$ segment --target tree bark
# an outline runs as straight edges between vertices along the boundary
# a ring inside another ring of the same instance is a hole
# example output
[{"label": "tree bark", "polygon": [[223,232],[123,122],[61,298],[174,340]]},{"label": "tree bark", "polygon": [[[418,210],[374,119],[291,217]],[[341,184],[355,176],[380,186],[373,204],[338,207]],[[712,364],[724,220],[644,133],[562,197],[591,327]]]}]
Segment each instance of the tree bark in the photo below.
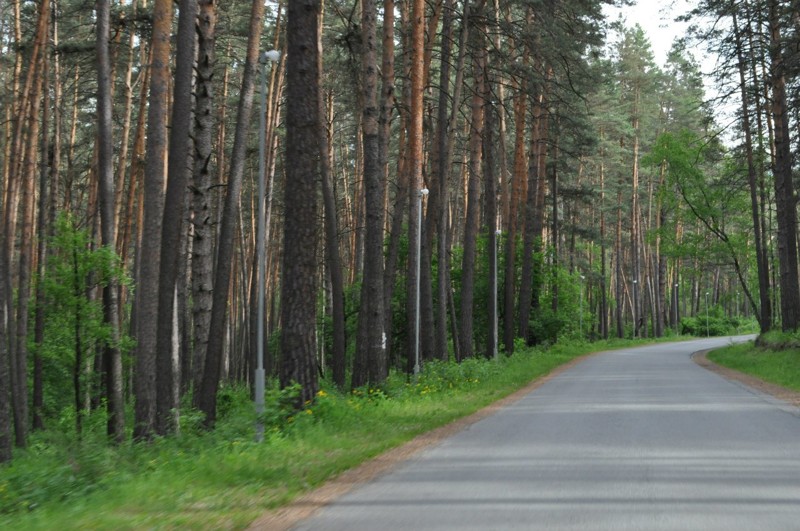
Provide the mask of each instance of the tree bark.
[{"label": "tree bark", "polygon": [[253,2],[250,17],[249,36],[240,96],[237,112],[237,120],[231,159],[230,172],[222,215],[220,223],[213,290],[213,301],[206,356],[201,386],[194,396],[194,404],[205,416],[204,425],[209,428],[214,426],[217,416],[216,401],[224,354],[227,319],[233,257],[233,247],[238,216],[247,145],[247,138],[251,119],[264,6],[263,2]]},{"label": "tree bark", "polygon": [[[111,65],[108,44],[110,33],[110,2],[106,0],[96,0],[97,24],[97,60],[98,78],[97,101],[98,128],[97,132],[98,152],[98,176],[101,229],[101,244],[112,252],[116,250],[115,197],[113,163],[113,143]],[[113,276],[103,288],[103,300],[104,320],[110,331],[110,337],[103,349],[108,416],[107,423],[107,433],[111,439],[118,443],[122,442],[125,436],[122,359],[119,343],[118,286]]]},{"label": "tree bark", "polygon": [[319,72],[321,47],[319,29],[321,0],[294,0],[288,4],[287,19],[287,91],[288,97],[286,109],[286,180],[293,185],[284,189],[285,212],[283,274],[281,289],[281,313],[282,321],[280,382],[282,389],[296,383],[301,387],[295,405],[298,409],[306,402],[314,399],[318,390],[317,368],[315,358],[317,276],[316,272],[317,244],[317,208],[318,181],[320,177],[319,116]]},{"label": "tree bark", "polygon": [[751,215],[753,224],[759,292],[759,308],[754,308],[760,327],[761,334],[767,332],[771,327],[771,311],[768,257],[762,236],[763,232],[762,226],[763,222],[759,210],[757,171],[754,158],[754,146],[750,121],[750,113],[749,92],[746,77],[747,67],[743,47],[736,6],[732,2],[731,13],[737,58],[737,64],[739,76],[739,87],[742,110],[742,128],[744,135],[750,197]]},{"label": "tree bark", "polygon": [[800,324],[800,282],[798,278],[797,247],[797,199],[795,195],[792,177],[792,158],[790,142],[788,107],[786,93],[786,75],[782,47],[780,12],[780,2],[776,0],[769,0],[769,15],[772,100],[771,112],[774,124],[775,159],[773,168],[776,203],[776,217],[778,225],[778,234],[777,238],[780,270],[781,308],[782,330],[787,331],[796,330]]},{"label": "tree bark", "polygon": [[484,104],[485,86],[484,71],[486,67],[486,49],[484,36],[485,26],[485,14],[483,10],[485,2],[481,1],[475,8],[475,26],[473,70],[475,85],[472,100],[469,147],[470,159],[466,218],[465,223],[462,268],[460,309],[460,345],[464,359],[474,357],[474,290],[477,249],[477,239],[480,219],[480,185],[482,173],[482,137],[484,130]]},{"label": "tree bark", "polygon": [[136,302],[137,346],[135,364],[134,393],[136,400],[133,438],[146,441],[155,435],[157,398],[156,375],[157,365],[156,356],[158,320],[159,278],[161,238],[164,204],[164,184],[166,177],[166,160],[167,138],[166,120],[170,70],[171,33],[173,12],[171,0],[155,0],[153,15],[152,54],[144,189],[144,225],[142,235],[140,268]]},{"label": "tree bark", "polygon": [[213,272],[214,212],[211,192],[213,184],[214,92],[213,76],[216,59],[215,49],[217,13],[215,0],[200,0],[198,15],[198,48],[194,137],[194,168],[192,192],[192,207],[193,239],[191,264],[193,332],[192,372],[191,376],[192,386],[196,393],[200,391],[211,319],[213,291]]},{"label": "tree bark", "polygon": [[408,200],[409,241],[407,287],[408,345],[408,366],[410,372],[419,371],[418,357],[420,345],[418,341],[419,331],[419,297],[418,293],[419,279],[416,268],[419,257],[418,248],[421,236],[417,221],[420,216],[423,163],[423,127],[424,103],[423,99],[424,79],[424,54],[425,4],[424,0],[413,0],[411,16],[410,69],[410,89],[408,135],[408,164],[406,168],[410,176]]},{"label": "tree bark", "polygon": [[377,93],[377,8],[374,0],[362,0],[362,77],[362,106],[363,177],[365,185],[366,213],[364,268],[363,272],[356,347],[352,386],[357,387],[365,385],[381,385],[388,375],[388,364],[386,350],[387,340],[384,329],[383,288],[383,207],[384,185],[380,158],[379,113]]},{"label": "tree bark", "polygon": [[165,203],[169,206],[163,210],[160,257],[157,341],[156,356],[157,378],[156,432],[160,435],[166,435],[175,429],[174,415],[178,405],[174,400],[177,381],[172,347],[174,302],[180,263],[186,199],[186,191],[189,180],[193,117],[193,77],[198,7],[198,0],[181,0],[178,22],[171,125],[169,139],[168,170]]}]

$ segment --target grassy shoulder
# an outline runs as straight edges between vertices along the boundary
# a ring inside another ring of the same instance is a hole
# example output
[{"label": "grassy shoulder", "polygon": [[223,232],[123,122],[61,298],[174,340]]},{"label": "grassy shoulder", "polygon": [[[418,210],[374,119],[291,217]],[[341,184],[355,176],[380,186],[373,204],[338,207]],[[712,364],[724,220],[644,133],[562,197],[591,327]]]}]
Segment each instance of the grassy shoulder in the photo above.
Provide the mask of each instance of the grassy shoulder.
[{"label": "grassy shoulder", "polygon": [[759,338],[758,347],[752,343],[744,343],[730,346],[708,353],[708,359],[719,365],[760,378],[765,381],[796,391],[800,391],[800,342],[787,335],[778,333],[770,333]]},{"label": "grassy shoulder", "polygon": [[91,418],[81,441],[68,434],[72,419],[63,418],[63,431],[55,427],[34,435],[29,449],[17,452],[12,463],[0,469],[0,528],[27,529],[244,528],[266,510],[279,507],[338,474],[423,433],[465,416],[517,390],[563,364],[588,353],[627,346],[632,342],[600,342],[556,346],[545,351],[532,349],[495,362],[478,358],[460,363],[428,363],[417,381],[409,383],[403,375],[393,375],[382,389],[364,389],[345,394],[326,388],[301,412],[293,413],[280,407],[287,397],[273,391],[264,443],[253,442],[253,408],[246,389],[226,389],[220,397],[220,420],[214,432],[201,431],[198,419],[184,413],[181,435],[142,444],[108,445],[103,436],[103,418]]}]

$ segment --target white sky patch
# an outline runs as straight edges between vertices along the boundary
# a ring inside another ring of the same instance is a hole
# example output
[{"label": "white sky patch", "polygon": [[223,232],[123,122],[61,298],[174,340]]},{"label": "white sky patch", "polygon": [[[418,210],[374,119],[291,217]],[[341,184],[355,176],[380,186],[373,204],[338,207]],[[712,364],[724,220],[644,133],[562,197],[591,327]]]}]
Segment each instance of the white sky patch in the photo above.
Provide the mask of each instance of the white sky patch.
[{"label": "white sky patch", "polygon": [[[675,39],[685,37],[688,23],[682,22],[675,22],[675,18],[688,12],[695,2],[688,0],[678,0],[661,2],[650,0],[639,0],[635,5],[618,8],[603,6],[608,21],[616,21],[621,14],[629,28],[639,23],[650,41],[656,62],[660,66],[664,66],[669,51]],[[693,53],[699,61],[703,62],[703,58],[697,54],[703,54],[704,50],[693,49]]]}]

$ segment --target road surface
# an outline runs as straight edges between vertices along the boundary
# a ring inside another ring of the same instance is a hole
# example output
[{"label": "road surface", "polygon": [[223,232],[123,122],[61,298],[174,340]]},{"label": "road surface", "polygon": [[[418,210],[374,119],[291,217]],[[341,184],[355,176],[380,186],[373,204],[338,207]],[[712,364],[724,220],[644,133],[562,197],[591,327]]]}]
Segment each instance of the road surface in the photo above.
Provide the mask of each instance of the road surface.
[{"label": "road surface", "polygon": [[800,530],[800,410],[698,367],[689,357],[693,352],[730,343],[730,337],[634,348],[595,355],[557,376],[521,400],[415,456],[390,473],[357,488],[294,527],[298,530],[637,530]]}]

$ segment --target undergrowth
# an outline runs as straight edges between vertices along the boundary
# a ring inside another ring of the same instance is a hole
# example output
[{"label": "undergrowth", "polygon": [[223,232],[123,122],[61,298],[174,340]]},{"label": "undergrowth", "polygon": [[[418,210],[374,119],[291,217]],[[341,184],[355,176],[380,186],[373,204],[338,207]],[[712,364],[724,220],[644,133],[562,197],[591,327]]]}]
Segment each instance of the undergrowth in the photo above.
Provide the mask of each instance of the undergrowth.
[{"label": "undergrowth", "polygon": [[758,377],[766,381],[791,389],[800,391],[800,336],[796,333],[769,332],[760,336],[756,345],[750,342],[726,347],[709,353],[708,358],[715,363]]}]

